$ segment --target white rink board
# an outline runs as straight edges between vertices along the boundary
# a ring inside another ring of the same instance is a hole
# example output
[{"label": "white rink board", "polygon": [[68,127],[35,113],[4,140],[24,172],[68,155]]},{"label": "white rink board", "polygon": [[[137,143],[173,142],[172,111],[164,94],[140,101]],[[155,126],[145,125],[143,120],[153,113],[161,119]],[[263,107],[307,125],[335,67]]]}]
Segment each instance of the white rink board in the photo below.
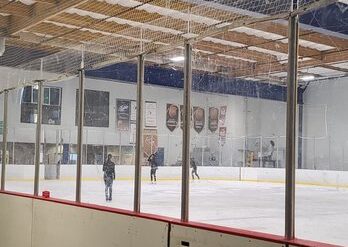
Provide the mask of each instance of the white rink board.
[{"label": "white rink board", "polygon": [[34,200],[34,216],[33,239],[33,247],[68,247],[73,246],[94,247],[99,246],[108,247],[119,246],[140,247],[144,246],[163,247],[167,245],[167,233],[168,223],[113,213],[78,207],[56,203],[37,200]]},{"label": "white rink board", "polygon": [[170,242],[170,247],[180,247],[187,246],[182,241],[188,242],[189,247],[211,247],[215,246],[228,247],[284,247],[285,245],[278,243],[272,243],[272,242],[255,239],[216,232],[189,227],[177,225],[171,225]]},{"label": "white rink board", "polygon": [[32,212],[32,199],[28,198],[12,196],[10,195],[0,194],[0,247],[31,247]]},{"label": "white rink board", "polygon": [[[212,167],[204,166],[199,166],[198,169],[199,174],[202,179],[217,180],[251,181],[262,182],[285,182],[285,169],[279,168],[255,168],[247,167],[243,168],[237,167],[220,167],[216,166]],[[296,169],[296,183],[301,184],[309,184],[323,186],[333,186],[348,187],[348,171],[332,171],[318,170]],[[33,180],[34,174],[34,165],[7,165],[6,170],[6,179],[15,181],[28,180]],[[82,180],[100,180],[103,178],[102,165],[83,165],[82,170]],[[177,180],[181,179],[181,167],[159,167],[157,174],[158,179],[163,180],[167,179],[172,180]],[[125,180],[134,180],[134,166],[116,166],[116,179]],[[62,180],[75,180],[76,176],[76,165],[61,165],[60,175]],[[149,179],[150,170],[148,166],[144,166],[142,169],[142,178],[146,180]],[[44,177],[44,166],[41,164],[40,171],[40,176],[42,180]]]}]

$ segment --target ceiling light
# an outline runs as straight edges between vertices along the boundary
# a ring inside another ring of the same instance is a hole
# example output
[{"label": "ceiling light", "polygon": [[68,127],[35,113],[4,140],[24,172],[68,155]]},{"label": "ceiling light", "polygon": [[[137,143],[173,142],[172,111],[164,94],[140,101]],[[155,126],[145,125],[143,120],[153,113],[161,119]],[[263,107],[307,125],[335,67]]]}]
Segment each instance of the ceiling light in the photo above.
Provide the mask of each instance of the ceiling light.
[{"label": "ceiling light", "polygon": [[184,56],[178,56],[176,57],[170,58],[171,61],[176,62],[184,61],[185,60]]},{"label": "ceiling light", "polygon": [[313,75],[304,75],[306,76],[302,76],[300,79],[300,80],[305,81],[310,81],[315,79],[315,76]]}]

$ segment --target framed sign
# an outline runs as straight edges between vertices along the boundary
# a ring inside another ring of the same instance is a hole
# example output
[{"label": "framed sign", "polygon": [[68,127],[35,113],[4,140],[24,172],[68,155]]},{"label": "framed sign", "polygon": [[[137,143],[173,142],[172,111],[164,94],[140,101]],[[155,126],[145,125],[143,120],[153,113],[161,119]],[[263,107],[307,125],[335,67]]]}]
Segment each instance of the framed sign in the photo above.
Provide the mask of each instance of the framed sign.
[{"label": "framed sign", "polygon": [[145,104],[145,127],[156,128],[157,126],[157,103],[155,102],[146,101]]},{"label": "framed sign", "polygon": [[127,131],[129,130],[130,112],[130,101],[128,100],[120,99],[116,99],[116,107],[117,125],[117,129],[123,131]]}]

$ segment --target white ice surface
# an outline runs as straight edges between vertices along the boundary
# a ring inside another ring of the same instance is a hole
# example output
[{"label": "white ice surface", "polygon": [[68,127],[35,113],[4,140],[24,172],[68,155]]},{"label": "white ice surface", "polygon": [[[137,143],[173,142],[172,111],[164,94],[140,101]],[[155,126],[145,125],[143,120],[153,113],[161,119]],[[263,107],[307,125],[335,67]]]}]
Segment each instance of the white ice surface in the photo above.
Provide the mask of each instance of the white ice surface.
[{"label": "white ice surface", "polygon": [[[190,220],[230,227],[283,235],[284,231],[284,184],[278,184],[247,182],[221,181],[203,180],[199,181],[195,180],[190,183],[191,188],[190,201]],[[296,195],[296,236],[300,238],[348,246],[348,189],[307,186],[297,186]],[[156,185],[146,182],[142,182],[142,212],[150,213],[179,218],[180,214],[180,197],[181,185],[179,181],[158,181]],[[98,181],[82,181],[82,201],[90,203],[131,210],[133,205],[133,181],[116,181],[114,185],[113,202],[104,202],[104,185],[102,180]],[[75,181],[49,181],[41,181],[40,190],[51,190],[51,197],[73,200],[75,192]],[[22,182],[8,181],[6,185],[7,190],[32,193],[32,182]]]}]

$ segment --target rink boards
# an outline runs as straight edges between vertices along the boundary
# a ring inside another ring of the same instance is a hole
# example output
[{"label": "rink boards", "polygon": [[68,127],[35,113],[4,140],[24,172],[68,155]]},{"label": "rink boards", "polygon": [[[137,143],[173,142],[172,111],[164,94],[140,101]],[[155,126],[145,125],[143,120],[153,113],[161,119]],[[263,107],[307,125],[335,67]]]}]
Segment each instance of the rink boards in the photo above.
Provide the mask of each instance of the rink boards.
[{"label": "rink boards", "polygon": [[63,247],[78,246],[91,247],[100,246],[109,247],[120,246],[139,247],[143,246],[160,247],[177,247],[181,246],[202,247],[214,246],[235,247],[254,247],[306,246],[332,246],[325,244],[300,240],[292,241],[287,241],[282,237],[273,235],[196,223],[183,223],[176,219],[147,214],[136,214],[130,211],[116,209],[81,203],[52,199],[45,199],[22,194],[0,192],[0,232],[1,246],[8,247]]},{"label": "rink boards", "polygon": [[[285,178],[285,169],[281,168],[273,168],[231,167],[211,167],[198,167],[198,172],[201,178],[207,180],[223,180],[244,181],[267,182],[284,182]],[[322,186],[348,187],[348,171],[333,171],[296,169],[296,184],[302,184]],[[34,174],[34,166],[28,165],[7,165],[6,170],[6,179],[12,181],[20,181],[33,180]],[[82,172],[82,179],[91,181],[95,180],[99,180],[103,178],[102,166],[98,165],[84,165]],[[181,177],[181,167],[159,167],[157,174],[158,179],[163,180],[179,180]],[[116,166],[116,180],[132,180],[134,177],[134,166]],[[67,180],[74,180],[76,176],[76,165],[62,165],[60,169],[60,176],[62,181]],[[143,180],[149,180],[150,168],[146,166],[142,168],[142,176]],[[44,166],[41,164],[40,175],[42,180],[44,177]]]}]

